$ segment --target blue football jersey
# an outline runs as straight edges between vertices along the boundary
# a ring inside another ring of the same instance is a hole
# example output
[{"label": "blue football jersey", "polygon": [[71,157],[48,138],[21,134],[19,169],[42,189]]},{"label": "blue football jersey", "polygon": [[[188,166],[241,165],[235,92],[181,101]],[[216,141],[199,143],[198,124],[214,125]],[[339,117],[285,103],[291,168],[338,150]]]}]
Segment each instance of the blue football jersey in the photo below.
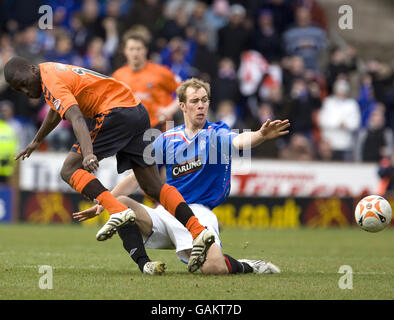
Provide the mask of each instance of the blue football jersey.
[{"label": "blue football jersey", "polygon": [[238,134],[231,131],[229,127],[223,122],[217,122],[211,123],[207,121],[203,129],[192,138],[188,137],[185,131],[185,125],[178,126],[161,134],[154,142],[154,148],[156,161],[160,169],[164,165],[166,169],[167,183],[177,188],[187,203],[191,204],[196,203],[204,205],[212,209],[217,206],[225,200],[229,194],[231,185],[231,157],[234,152],[232,145],[232,139]]}]

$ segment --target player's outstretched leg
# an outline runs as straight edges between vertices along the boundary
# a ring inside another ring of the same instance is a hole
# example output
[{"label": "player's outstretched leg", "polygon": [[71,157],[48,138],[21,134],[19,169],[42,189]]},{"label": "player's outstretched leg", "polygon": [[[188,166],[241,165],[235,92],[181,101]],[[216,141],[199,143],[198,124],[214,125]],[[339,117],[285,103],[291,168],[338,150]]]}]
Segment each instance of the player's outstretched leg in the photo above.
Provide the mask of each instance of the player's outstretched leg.
[{"label": "player's outstretched leg", "polygon": [[175,187],[161,183],[159,173],[156,165],[146,167],[134,167],[134,172],[140,186],[144,190],[146,194],[153,198],[157,201],[170,213],[179,221],[182,223],[191,234],[193,239],[193,244],[192,255],[189,260],[189,271],[194,272],[198,270],[206,260],[207,251],[214,241],[214,234],[201,225],[197,218],[182,196]]},{"label": "player's outstretched leg", "polygon": [[188,271],[193,273],[197,271],[203,265],[206,260],[207,253],[212,244],[215,242],[215,236],[213,232],[205,228],[198,236],[198,237],[193,240],[193,246],[189,260],[188,265]]},{"label": "player's outstretched leg", "polygon": [[[156,275],[156,274],[160,275],[165,272],[166,266],[164,262],[158,261],[151,261],[145,249],[142,236],[139,228],[137,224],[121,226],[118,230],[118,234],[122,241],[124,249],[128,252],[130,256],[133,260],[138,266],[141,272],[145,274]],[[126,204],[123,200],[121,202]]]},{"label": "player's outstretched leg", "polygon": [[109,212],[110,218],[104,226],[99,231],[96,235],[96,239],[100,241],[106,240],[112,237],[119,227],[129,223],[135,223],[135,213],[125,205],[118,201],[101,183],[93,174],[81,168],[82,160],[82,156],[74,152],[70,152],[65,162],[61,171],[61,175],[64,181],[68,183],[72,188],[90,200],[97,199],[102,206]]},{"label": "player's outstretched leg", "polygon": [[126,210],[116,213],[111,214],[109,219],[97,233],[95,238],[99,241],[104,241],[110,238],[115,234],[118,229],[119,228],[128,224],[134,224],[136,219],[135,212],[128,208]]},{"label": "player's outstretched leg", "polygon": [[118,201],[100,182],[96,177],[87,171],[82,169],[77,169],[72,175],[70,179],[70,185],[77,191],[86,197],[91,200],[97,199],[102,206],[109,212],[110,216],[109,220],[104,225],[96,234],[96,239],[99,241],[103,241],[112,237],[119,227],[129,223],[135,223],[135,219],[136,217],[134,211]]},{"label": "player's outstretched leg", "polygon": [[237,260],[241,263],[245,263],[250,266],[253,270],[254,273],[261,274],[275,274],[280,273],[280,269],[272,263],[270,262],[266,262],[262,260],[257,260],[239,259],[241,260]]}]

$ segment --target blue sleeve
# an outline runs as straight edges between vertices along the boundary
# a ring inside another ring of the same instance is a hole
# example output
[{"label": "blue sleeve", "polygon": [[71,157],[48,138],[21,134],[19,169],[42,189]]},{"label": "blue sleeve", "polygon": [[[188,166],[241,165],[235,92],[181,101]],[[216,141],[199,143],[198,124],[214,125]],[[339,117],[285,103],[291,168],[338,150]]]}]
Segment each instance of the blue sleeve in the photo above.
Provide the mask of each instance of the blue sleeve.
[{"label": "blue sleeve", "polygon": [[228,125],[223,122],[219,122],[218,121],[217,126],[215,129],[216,135],[216,141],[218,145],[218,152],[221,153],[225,153],[229,155],[229,157],[230,157],[238,152],[239,151],[235,150],[232,144],[232,140],[239,134],[236,129],[232,131],[228,126]]}]

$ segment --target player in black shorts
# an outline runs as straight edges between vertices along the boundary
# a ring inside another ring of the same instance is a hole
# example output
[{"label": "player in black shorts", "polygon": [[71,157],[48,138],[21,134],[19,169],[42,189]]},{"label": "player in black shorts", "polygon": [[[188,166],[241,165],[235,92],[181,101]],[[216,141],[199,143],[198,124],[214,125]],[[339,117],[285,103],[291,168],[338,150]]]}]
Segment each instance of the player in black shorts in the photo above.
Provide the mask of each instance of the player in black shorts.
[{"label": "player in black shorts", "polygon": [[[144,148],[150,143],[143,140],[143,133],[151,127],[147,112],[134,95],[128,86],[121,82],[91,70],[75,66],[49,62],[36,66],[29,64],[27,60],[16,56],[7,62],[4,68],[5,79],[12,88],[33,98],[39,98],[43,94],[50,109],[34,139],[16,158],[26,159],[41,143],[63,118],[70,122],[78,142],[69,153],[61,170],[61,176],[72,188],[91,200],[97,199],[110,213],[110,219],[97,233],[96,238],[100,241],[110,238],[120,226],[135,221],[135,213],[115,198],[91,172],[97,171],[100,159],[117,154],[119,172],[132,168],[142,189],[151,197],[159,202],[189,230],[194,240],[196,267],[200,267],[205,260],[205,253],[214,240],[214,235],[203,226],[199,222],[176,188],[162,182],[155,162],[147,163],[144,158]],[[90,133],[83,117],[93,119],[94,123]]]}]

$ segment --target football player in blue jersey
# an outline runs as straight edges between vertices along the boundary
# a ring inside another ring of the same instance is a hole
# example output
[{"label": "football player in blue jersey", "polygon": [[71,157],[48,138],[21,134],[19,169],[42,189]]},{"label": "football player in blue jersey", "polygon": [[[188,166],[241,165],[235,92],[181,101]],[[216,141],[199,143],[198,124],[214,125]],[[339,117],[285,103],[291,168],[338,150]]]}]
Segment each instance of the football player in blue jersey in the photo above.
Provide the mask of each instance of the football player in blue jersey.
[{"label": "football player in blue jersey", "polygon": [[[219,235],[218,219],[212,210],[228,197],[231,185],[231,157],[237,152],[253,148],[268,140],[288,134],[290,124],[288,120],[266,121],[258,131],[246,131],[240,134],[231,131],[224,122],[211,122],[207,120],[210,98],[210,85],[202,80],[191,78],[180,85],[177,91],[180,107],[184,116],[184,124],[162,133],[153,143],[156,161],[167,184],[176,187],[190,207],[202,225],[215,234],[215,241],[203,256],[205,261],[200,261],[201,271],[205,274],[254,273],[277,273],[281,271],[274,264],[260,260],[237,260],[223,253]],[[164,208],[160,206],[153,210],[142,206],[126,196],[134,192],[136,184],[134,175],[132,173],[116,186],[112,192],[121,201],[136,212],[137,222],[142,235],[131,231],[129,225],[118,229],[124,247],[139,266],[142,272],[153,274],[163,272],[165,267],[162,262],[151,262],[146,253],[144,245],[148,248],[175,247],[178,258],[185,262],[189,261],[188,256],[193,245],[190,235],[181,223],[172,216],[166,213]],[[74,218],[82,221],[98,214],[103,210],[99,205],[81,212],[74,213]],[[189,263],[189,272],[197,271]]]}]

